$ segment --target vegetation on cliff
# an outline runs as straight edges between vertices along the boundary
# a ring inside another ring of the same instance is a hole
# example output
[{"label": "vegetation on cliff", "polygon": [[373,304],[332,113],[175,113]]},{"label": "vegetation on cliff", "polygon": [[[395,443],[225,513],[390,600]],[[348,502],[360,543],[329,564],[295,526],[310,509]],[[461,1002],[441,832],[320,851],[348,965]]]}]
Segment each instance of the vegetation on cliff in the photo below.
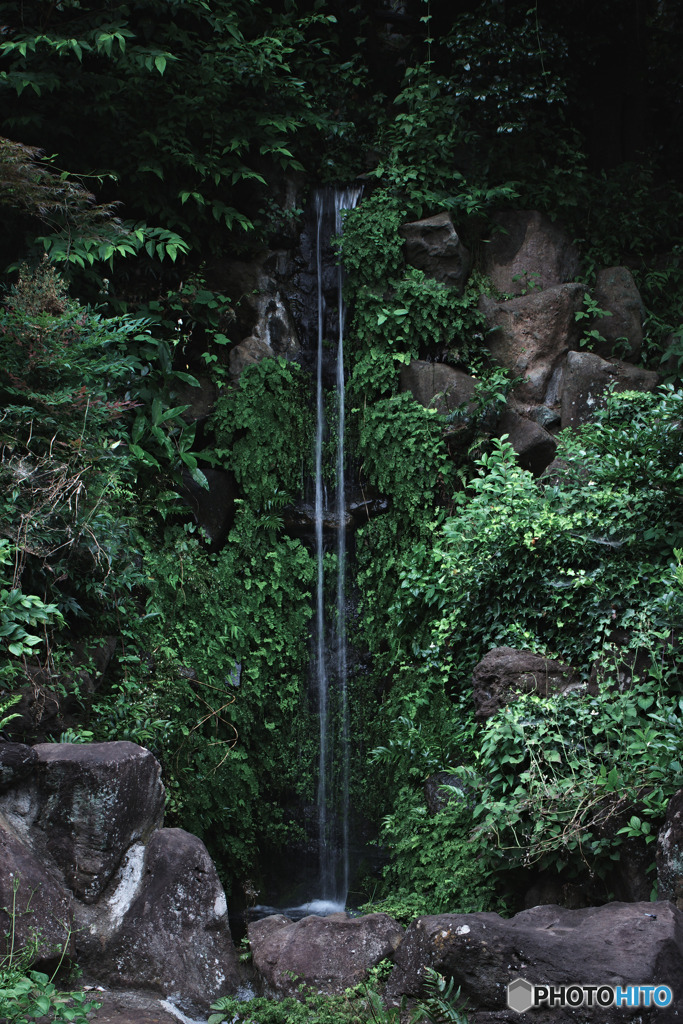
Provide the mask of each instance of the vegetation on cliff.
[{"label": "vegetation on cliff", "polygon": [[[300,497],[310,465],[311,419],[305,371],[295,363],[269,359],[243,372],[238,390],[229,386],[228,352],[240,339],[233,310],[242,296],[222,294],[221,261],[292,243],[312,184],[364,176],[367,197],[346,220],[341,252],[347,269],[349,435],[363,483],[392,498],[392,509],[357,535],[353,785],[356,807],[382,831],[393,858],[384,882],[367,872],[357,899],[400,894],[404,912],[514,905],[531,864],[606,899],[615,849],[628,840],[649,847],[667,797],[681,783],[680,568],[681,264],[679,167],[679,29],[672,4],[660,3],[639,32],[646,4],[611,2],[589,18],[581,1],[550,15],[518,3],[455,4],[436,12],[426,0],[384,5],[292,0],[273,5],[229,0],[148,0],[136,4],[0,3],[0,194],[5,294],[0,315],[2,485],[0,702],[21,691],[21,718],[6,723],[6,736],[137,740],[160,756],[169,784],[169,818],[205,838],[230,884],[260,886],[260,856],[303,840],[302,806],[314,799],[316,751],[306,683],[313,560],[306,546],[283,531],[282,509]],[[623,263],[631,270],[645,305],[643,358],[668,384],[655,395],[612,399],[593,423],[561,437],[562,474],[541,487],[486,430],[487,416],[500,410],[513,382],[487,357],[479,297],[486,290],[482,249],[500,207],[535,208],[561,220],[580,248],[588,301],[598,268]],[[612,696],[608,663],[600,695],[567,701],[527,697],[483,726],[473,720],[469,688],[472,669],[489,648],[505,645],[567,660],[587,679],[593,666],[622,658],[612,640],[619,629],[628,651],[649,653],[637,687]],[[416,358],[441,360],[483,380],[470,444],[456,449],[443,440],[453,423],[399,391],[399,370]],[[448,209],[474,256],[475,270],[461,296],[402,263],[400,225]],[[229,474],[238,498],[225,543],[209,542],[185,503],[216,468]],[[428,775],[455,768],[468,796],[428,817],[421,789]],[[641,806],[613,833],[598,830],[597,816],[623,790],[642,795]],[[201,376],[218,394],[211,419],[198,426],[189,410]],[[610,78],[614,50],[634,76]],[[103,674],[100,652],[111,639],[115,653]]]}]

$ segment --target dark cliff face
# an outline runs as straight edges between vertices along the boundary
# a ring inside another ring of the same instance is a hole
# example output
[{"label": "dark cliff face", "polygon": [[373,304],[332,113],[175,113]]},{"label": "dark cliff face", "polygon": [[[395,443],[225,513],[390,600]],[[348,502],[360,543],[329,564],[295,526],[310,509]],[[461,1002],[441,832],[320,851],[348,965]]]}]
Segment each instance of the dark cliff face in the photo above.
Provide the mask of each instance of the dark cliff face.
[{"label": "dark cliff face", "polygon": [[[316,369],[319,321],[318,296],[318,253],[320,250],[321,290],[323,309],[323,385],[326,389],[334,385],[336,369],[336,344],[338,340],[339,303],[338,284],[338,258],[332,241],[336,234],[334,196],[339,191],[330,185],[311,195],[304,213],[303,226],[294,262],[294,273],[292,277],[292,292],[289,299],[302,345],[302,365],[313,374]],[[320,226],[316,206],[316,195],[320,197],[322,205]]]}]

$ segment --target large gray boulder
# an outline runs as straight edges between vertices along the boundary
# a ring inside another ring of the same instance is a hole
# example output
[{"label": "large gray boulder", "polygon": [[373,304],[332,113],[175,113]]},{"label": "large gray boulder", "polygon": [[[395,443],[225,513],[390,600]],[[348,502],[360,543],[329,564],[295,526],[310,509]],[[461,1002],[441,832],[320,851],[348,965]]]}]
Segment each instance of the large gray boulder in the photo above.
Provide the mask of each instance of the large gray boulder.
[{"label": "large gray boulder", "polygon": [[86,913],[80,920],[88,924],[89,934],[84,932],[85,965],[98,979],[116,987],[141,987],[155,990],[177,1003],[185,1012],[202,1013],[222,994],[236,991],[239,984],[238,958],[231,939],[225,894],[210,856],[200,839],[180,829],[161,829],[153,834],[146,847],[134,848],[109,897],[106,915],[94,917]]},{"label": "large gray boulder", "polygon": [[494,230],[484,252],[485,270],[494,285],[500,292],[521,295],[533,289],[545,289],[573,281],[581,270],[578,252],[559,225],[538,211],[510,211],[497,214],[494,219]]},{"label": "large gray boulder", "polygon": [[659,898],[671,900],[683,912],[683,789],[680,789],[670,800],[667,809],[665,822],[658,835],[656,855],[658,890]]},{"label": "large gray boulder", "polygon": [[340,913],[324,917],[309,916],[295,923],[283,915],[275,915],[250,924],[248,931],[254,966],[271,990],[279,994],[288,995],[297,993],[302,982],[319,992],[339,993],[365,979],[369,969],[384,959],[392,957],[403,936],[403,928],[386,914],[371,914],[355,919]]},{"label": "large gray boulder", "polygon": [[21,743],[9,742],[0,742],[0,792],[15,787],[24,780],[31,776],[36,766],[38,758],[34,748]]},{"label": "large gray boulder", "polygon": [[[420,917],[410,925],[396,955],[396,965],[387,985],[387,997],[393,1000],[421,994],[426,966],[434,969],[455,981],[467,1003],[469,1019],[479,1024],[488,1021],[548,1024],[616,1024],[624,1020],[672,1024],[683,994],[683,913],[668,902],[612,903],[605,906],[571,910],[552,905],[534,907],[506,920],[493,913]],[[575,1009],[555,1007],[518,1015],[507,1010],[507,986],[519,977],[533,984],[563,985],[572,983],[601,985],[664,984],[675,989],[671,1010],[583,1007],[578,1015]]]},{"label": "large gray boulder", "polygon": [[628,390],[647,392],[655,390],[659,382],[659,374],[619,361],[607,361],[595,353],[574,351],[567,354],[561,397],[561,427],[575,427],[590,420],[598,409],[605,406],[608,387],[618,394]]},{"label": "large gray boulder", "polygon": [[514,698],[517,693],[534,693],[545,696],[579,688],[582,680],[575,670],[566,664],[549,659],[529,651],[522,651],[506,647],[490,649],[473,671],[473,694],[476,718],[480,721],[487,720]]},{"label": "large gray boulder", "polygon": [[480,307],[485,316],[488,330],[487,343],[493,359],[508,370],[512,377],[522,377],[524,381],[514,389],[515,397],[523,402],[552,405],[555,401],[554,377],[569,350],[578,345],[578,330],[574,314],[582,308],[584,289],[580,284],[563,284],[504,302],[497,302],[487,296],[481,296]]},{"label": "large gray boulder", "polygon": [[462,406],[468,411],[473,411],[473,397],[478,380],[446,364],[418,360],[414,360],[402,367],[400,375],[400,391],[411,393],[416,400],[426,408],[434,408],[441,413],[449,413]]},{"label": "large gray boulder", "polygon": [[405,224],[400,228],[400,232],[405,240],[404,255],[407,264],[421,270],[428,276],[459,292],[463,290],[471,265],[471,255],[462,243],[456,231],[449,213],[442,212],[434,216]]},{"label": "large gray boulder", "polygon": [[39,744],[34,748],[38,756],[36,804],[32,830],[43,834],[46,849],[61,870],[67,885],[78,899],[86,903],[94,902],[101,894],[117,868],[125,851],[136,841],[147,838],[162,823],[165,794],[159,764],[150,752],[134,743],[123,741],[111,743],[76,744]]},{"label": "large gray boulder", "polygon": [[597,342],[594,350],[600,355],[606,357],[616,355],[629,360],[636,360],[641,352],[643,340],[643,329],[642,324],[644,308],[640,294],[630,271],[624,267],[611,267],[601,269],[597,274],[594,296],[597,307],[612,315],[594,319],[590,326],[604,338],[604,342]]},{"label": "large gray boulder", "polygon": [[180,829],[161,829],[164,795],[159,765],[148,750],[128,742],[93,744],[42,744],[35,747],[31,759],[19,745],[0,744],[0,763],[11,764],[10,785],[0,795],[0,931],[9,931],[13,915],[17,948],[30,944],[33,932],[39,932],[39,945],[32,959],[46,962],[64,949],[76,958],[92,982],[117,987],[145,987],[173,999],[193,1015],[204,1014],[215,997],[238,989],[238,963],[229,928],[225,894],[203,842]]},{"label": "large gray boulder", "polygon": [[33,961],[39,963],[59,960],[63,950],[69,955],[74,954],[73,900],[55,864],[48,859],[38,858],[27,843],[18,837],[7,820],[0,813],[0,937],[8,936],[8,945],[19,951],[30,950]]}]

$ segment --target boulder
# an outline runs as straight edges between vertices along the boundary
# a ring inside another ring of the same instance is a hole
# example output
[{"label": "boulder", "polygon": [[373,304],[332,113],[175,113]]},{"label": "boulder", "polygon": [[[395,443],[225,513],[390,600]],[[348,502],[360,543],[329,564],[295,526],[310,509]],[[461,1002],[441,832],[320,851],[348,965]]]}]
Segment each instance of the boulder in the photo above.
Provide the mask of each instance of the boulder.
[{"label": "boulder", "polygon": [[644,308],[640,294],[630,271],[624,267],[611,267],[600,270],[597,275],[594,296],[595,301],[599,308],[611,314],[610,316],[597,318],[592,321],[590,327],[598,332],[606,340],[595,343],[595,350],[600,356],[609,357],[617,354],[629,360],[636,360],[641,352],[643,340],[643,331],[642,324]]},{"label": "boulder", "polygon": [[[453,980],[467,1006],[469,1019],[479,1024],[486,1020],[511,1021],[507,1007],[507,986],[519,977],[532,984],[594,984],[598,985],[665,984],[674,989],[673,1009],[683,997],[683,913],[668,902],[612,903],[603,906],[571,910],[552,905],[534,907],[505,920],[495,913],[425,916],[410,925],[396,955],[396,964],[387,986],[387,997],[392,1000],[421,994],[425,967],[433,968]],[[513,1019],[521,1024],[578,1024],[616,1024],[625,1020],[672,1022],[678,1018],[661,1009],[627,1011],[621,1008],[582,1007],[579,1017],[575,1008],[537,1008],[530,1014],[515,1014]]]},{"label": "boulder", "polygon": [[455,801],[460,802],[464,799],[472,799],[467,784],[460,778],[446,771],[440,771],[429,777],[423,785],[423,790],[426,804],[429,815],[433,817],[441,811],[450,803]]},{"label": "boulder", "polygon": [[445,414],[463,406],[471,412],[473,408],[473,397],[478,380],[446,364],[418,360],[414,360],[402,367],[400,375],[400,392],[410,392],[417,401],[426,408],[435,408],[439,412]]},{"label": "boulder", "polygon": [[582,684],[579,674],[568,665],[544,657],[529,651],[521,651],[506,647],[491,649],[473,670],[473,692],[476,718],[480,721],[486,720],[511,701],[516,693],[534,693],[545,696],[579,688]]},{"label": "boulder", "polygon": [[510,371],[511,376],[525,378],[514,390],[515,396],[522,402],[552,405],[556,399],[547,392],[557,390],[553,377],[570,349],[575,348],[578,342],[578,330],[574,314],[581,309],[585,289],[579,284],[563,284],[504,302],[497,302],[487,296],[481,296],[480,306],[486,318],[488,330],[488,346],[494,360]]},{"label": "boulder", "polygon": [[122,741],[111,743],[76,744],[39,744],[35,748],[38,758],[37,810],[34,827],[44,836],[47,851],[62,871],[66,883],[76,897],[86,903],[93,902],[102,893],[128,848],[160,826],[163,816],[165,790],[161,782],[159,764],[150,752],[132,742]]},{"label": "boulder", "polygon": [[230,373],[233,379],[237,379],[245,367],[259,362],[268,358],[275,358],[275,353],[267,340],[254,335],[248,337],[231,349],[229,357],[229,363]]},{"label": "boulder", "polygon": [[539,211],[510,211],[498,213],[494,219],[495,232],[485,248],[485,271],[500,292],[521,295],[536,289],[545,289],[573,281],[581,271],[578,251],[560,227]]},{"label": "boulder", "polygon": [[212,1002],[221,995],[236,991],[239,984],[238,958],[231,939],[225,894],[206,848],[198,838],[180,829],[172,828],[155,831],[147,845],[133,852],[110,895],[106,921],[86,915],[81,920],[89,922],[90,939],[83,941],[85,956],[79,955],[85,967],[99,979],[115,987],[140,987],[154,990],[173,1000],[187,1013],[203,1015]]},{"label": "boulder", "polygon": [[640,391],[654,391],[659,382],[659,374],[619,361],[607,361],[595,353],[574,351],[567,354],[561,401],[561,427],[575,427],[590,420],[597,409],[604,407],[607,389],[611,386],[613,391],[619,393],[629,390]]},{"label": "boulder", "polygon": [[665,822],[658,835],[656,856],[658,889],[658,894],[661,899],[669,899],[683,912],[683,789],[680,789],[670,800],[667,809]]},{"label": "boulder", "polygon": [[0,795],[0,933],[10,930],[13,916],[16,948],[28,945],[36,932],[40,940],[32,962],[52,960],[64,950],[78,960],[95,984],[107,983],[118,988],[146,988],[173,999],[191,1014],[204,1016],[211,1002],[222,994],[236,991],[239,983],[237,955],[231,939],[224,891],[206,848],[199,839],[179,829],[161,829],[164,795],[158,763],[148,751],[130,742],[88,744],[41,744],[34,748],[35,760],[18,750],[6,760],[23,765],[32,764],[31,775],[22,770],[13,787]]},{"label": "boulder", "polygon": [[38,760],[37,754],[33,748],[22,743],[6,742],[0,742],[0,792],[16,786],[33,773]]},{"label": "boulder", "polygon": [[446,212],[442,212],[432,217],[405,224],[399,229],[404,239],[404,255],[407,264],[423,271],[426,275],[462,293],[471,265],[471,255],[462,243],[454,227],[450,214]]},{"label": "boulder", "polygon": [[[5,818],[0,814],[0,937],[9,936],[8,944],[18,951],[30,951],[33,963],[58,962],[64,950],[68,956],[74,953],[73,914],[73,903],[71,895],[65,887],[55,864],[44,858],[37,858],[27,843],[18,838]],[[3,941],[2,953],[6,951]]]},{"label": "boulder", "polygon": [[296,995],[302,982],[319,993],[340,993],[364,980],[369,969],[384,959],[393,956],[403,936],[403,928],[387,915],[376,913],[353,919],[339,913],[325,917],[309,916],[295,923],[282,915],[275,915],[250,924],[248,931],[254,966],[271,990],[283,995]]},{"label": "boulder", "polygon": [[521,416],[511,408],[506,408],[499,419],[496,433],[499,437],[505,435],[513,446],[520,466],[531,472],[537,477],[545,470],[554,459],[557,448],[557,444],[554,437],[535,421]]}]

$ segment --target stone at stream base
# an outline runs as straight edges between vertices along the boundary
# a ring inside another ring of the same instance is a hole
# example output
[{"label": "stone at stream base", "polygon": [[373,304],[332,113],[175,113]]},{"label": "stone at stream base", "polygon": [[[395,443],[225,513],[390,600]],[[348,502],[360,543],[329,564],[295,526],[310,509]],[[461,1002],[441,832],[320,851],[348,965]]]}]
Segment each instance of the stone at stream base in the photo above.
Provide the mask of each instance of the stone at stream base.
[{"label": "stone at stream base", "polygon": [[[552,905],[534,907],[505,920],[495,913],[427,916],[417,919],[409,927],[397,953],[396,964],[387,986],[387,999],[398,1000],[404,995],[416,998],[422,991],[425,967],[430,967],[454,981],[466,1003],[471,1024],[514,1019],[519,1024],[615,1024],[622,1021],[671,1023],[681,1018],[674,1015],[683,995],[683,913],[668,902],[615,903],[585,909],[571,910]],[[594,984],[599,985],[664,984],[675,990],[670,1010],[583,1007],[578,1015],[576,1009],[538,1008],[528,1014],[513,1014],[507,1008],[507,985],[519,977],[533,984]]]},{"label": "stone at stream base", "polygon": [[582,308],[584,288],[581,284],[563,284],[504,302],[497,302],[484,295],[480,300],[480,308],[485,315],[488,329],[488,347],[494,360],[509,371],[512,377],[522,377],[524,381],[515,387],[514,394],[521,402],[552,405],[555,400],[555,376],[568,351],[578,345],[578,330],[574,314]]},{"label": "stone at stream base", "polygon": [[403,937],[403,928],[387,915],[376,913],[353,919],[341,913],[323,917],[309,916],[295,923],[283,915],[275,915],[250,924],[248,930],[254,966],[272,991],[281,995],[297,995],[302,983],[316,992],[331,994],[340,993],[364,980],[369,969],[385,958],[392,958]]},{"label": "stone at stream base", "polygon": [[657,868],[658,892],[660,898],[670,900],[683,912],[683,789],[680,789],[670,800],[667,809],[665,822],[658,835],[656,856]]},{"label": "stone at stream base", "polygon": [[458,237],[449,213],[442,212],[434,216],[418,221],[404,224],[399,230],[405,240],[404,249],[406,263],[422,271],[428,276],[447,286],[452,287],[461,293],[467,278],[471,264],[471,256]]},{"label": "stone at stream base", "polygon": [[[94,940],[85,957],[85,964],[96,977],[115,987],[146,988],[163,993],[187,1012],[204,1011],[219,996],[236,990],[239,984],[238,961],[229,930],[226,899],[211,858],[201,840],[182,829],[156,830],[144,851],[144,864],[136,888],[134,877],[127,882],[134,895],[113,935],[96,934],[103,922],[93,921]],[[110,911],[117,904],[114,898],[110,903]],[[105,944],[103,949],[97,949],[97,941]],[[132,864],[130,874],[135,876],[136,868]]]},{"label": "stone at stream base", "polygon": [[478,721],[485,721],[512,700],[517,692],[536,693],[544,697],[578,688],[582,685],[580,676],[573,668],[560,662],[551,660],[529,651],[521,651],[507,647],[491,648],[473,671],[473,695],[475,706],[475,716]]},{"label": "stone at stream base", "polygon": [[547,288],[573,281],[580,271],[579,254],[560,227],[539,211],[510,211],[497,214],[493,221],[504,230],[494,233],[485,250],[485,271],[500,292],[521,295],[530,290]]},{"label": "stone at stream base", "polygon": [[658,373],[617,361],[609,362],[592,352],[568,352],[561,398],[561,428],[578,426],[589,421],[597,410],[605,406],[607,389],[611,384],[615,393],[631,390],[644,392],[654,391],[659,382]]},{"label": "stone at stream base", "polygon": [[555,458],[557,443],[552,435],[536,422],[521,416],[514,409],[506,408],[499,418],[496,433],[499,437],[506,434],[515,451],[520,467],[529,471],[536,477],[540,476]]}]

